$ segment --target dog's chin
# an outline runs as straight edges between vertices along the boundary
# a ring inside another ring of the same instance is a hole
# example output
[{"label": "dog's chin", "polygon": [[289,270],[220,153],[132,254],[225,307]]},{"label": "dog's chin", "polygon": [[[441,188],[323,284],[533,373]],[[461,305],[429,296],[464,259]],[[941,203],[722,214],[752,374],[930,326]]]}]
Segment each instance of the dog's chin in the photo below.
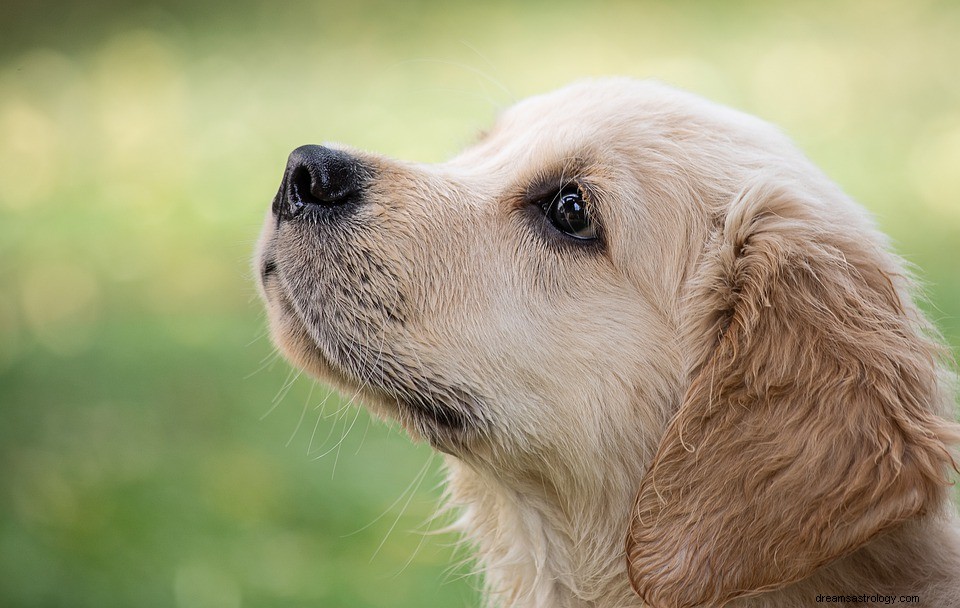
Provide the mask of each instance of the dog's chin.
[{"label": "dog's chin", "polygon": [[[336,359],[319,346],[312,334],[321,332],[311,332],[284,294],[264,289],[264,296],[268,303],[271,334],[274,342],[289,361],[312,377],[336,388],[349,402],[366,407],[370,412],[384,420],[396,422],[416,441],[426,441],[436,449],[450,454],[462,454],[468,445],[474,443],[481,434],[475,417],[430,397],[431,391],[415,392],[392,390],[376,381],[383,375],[382,370],[354,370],[343,362]],[[331,335],[331,343],[337,336]]]},{"label": "dog's chin", "polygon": [[417,395],[396,395],[364,378],[345,373],[339,363],[328,359],[315,347],[309,354],[296,356],[284,349],[285,354],[299,367],[315,378],[337,389],[343,398],[352,404],[365,407],[369,412],[385,421],[398,423],[414,441],[427,442],[437,450],[452,454],[462,454],[469,445],[474,444],[479,432],[469,418],[460,412]]}]

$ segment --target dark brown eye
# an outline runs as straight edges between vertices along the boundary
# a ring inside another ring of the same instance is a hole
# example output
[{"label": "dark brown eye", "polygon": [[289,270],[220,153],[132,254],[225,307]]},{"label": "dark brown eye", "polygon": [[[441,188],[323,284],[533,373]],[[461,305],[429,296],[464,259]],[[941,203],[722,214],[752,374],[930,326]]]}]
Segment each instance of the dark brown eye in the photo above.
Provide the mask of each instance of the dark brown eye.
[{"label": "dark brown eye", "polygon": [[557,230],[573,238],[586,241],[597,239],[597,232],[580,190],[575,186],[565,188],[559,192],[545,208],[545,214]]}]

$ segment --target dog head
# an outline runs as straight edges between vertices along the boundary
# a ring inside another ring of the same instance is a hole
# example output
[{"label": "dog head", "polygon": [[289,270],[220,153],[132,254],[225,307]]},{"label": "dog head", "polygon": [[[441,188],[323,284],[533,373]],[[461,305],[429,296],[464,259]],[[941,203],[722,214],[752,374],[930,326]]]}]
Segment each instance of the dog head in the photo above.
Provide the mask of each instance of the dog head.
[{"label": "dog head", "polygon": [[734,598],[784,586],[866,543],[873,535],[941,504],[953,428],[938,416],[949,402],[938,349],[909,295],[909,280],[865,215],[769,124],[663,86],[624,80],[589,81],[525,101],[507,110],[480,140],[451,161],[428,167],[343,148],[305,146],[292,153],[262,234],[256,264],[275,342],[296,365],[356,395],[375,413],[398,421],[413,435],[466,462],[511,474],[546,478],[563,494],[605,478],[629,485],[636,504],[624,505],[627,573],[635,590],[653,606],[721,605]]}]

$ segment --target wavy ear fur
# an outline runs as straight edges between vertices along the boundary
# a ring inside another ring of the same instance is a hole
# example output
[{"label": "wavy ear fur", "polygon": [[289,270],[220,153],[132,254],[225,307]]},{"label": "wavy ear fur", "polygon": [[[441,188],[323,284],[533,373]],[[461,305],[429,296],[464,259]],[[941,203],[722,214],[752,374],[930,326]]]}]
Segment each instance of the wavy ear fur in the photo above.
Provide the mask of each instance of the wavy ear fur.
[{"label": "wavy ear fur", "polygon": [[809,576],[818,568],[857,549],[875,535],[941,504],[953,462],[947,445],[955,439],[954,426],[938,416],[946,399],[938,379],[940,349],[924,336],[928,329],[907,295],[908,282],[898,264],[859,217],[806,200],[789,185],[758,185],[740,194],[708,248],[690,297],[690,315],[703,350],[692,366],[691,383],[639,490],[627,542],[628,571],[633,588],[654,608],[721,606],[733,599],[779,588]]}]

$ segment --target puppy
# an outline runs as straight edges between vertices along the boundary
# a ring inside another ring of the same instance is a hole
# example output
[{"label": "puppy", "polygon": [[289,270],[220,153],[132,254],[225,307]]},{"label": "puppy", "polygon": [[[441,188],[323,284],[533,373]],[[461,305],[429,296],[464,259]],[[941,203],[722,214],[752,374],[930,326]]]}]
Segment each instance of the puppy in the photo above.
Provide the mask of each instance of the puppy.
[{"label": "puppy", "polygon": [[948,491],[958,427],[948,421],[955,401],[947,351],[912,300],[913,282],[865,213],[771,126],[748,116],[658,84],[615,79],[582,82],[507,109],[483,138],[446,164],[422,166],[345,148],[303,146],[292,153],[257,248],[256,267],[274,341],[294,364],[362,399],[369,409],[446,454],[451,505],[461,513],[457,525],[476,548],[491,606],[568,607],[808,607],[828,595],[835,604],[885,605],[889,596],[917,596],[923,606],[960,606],[960,535]]}]

